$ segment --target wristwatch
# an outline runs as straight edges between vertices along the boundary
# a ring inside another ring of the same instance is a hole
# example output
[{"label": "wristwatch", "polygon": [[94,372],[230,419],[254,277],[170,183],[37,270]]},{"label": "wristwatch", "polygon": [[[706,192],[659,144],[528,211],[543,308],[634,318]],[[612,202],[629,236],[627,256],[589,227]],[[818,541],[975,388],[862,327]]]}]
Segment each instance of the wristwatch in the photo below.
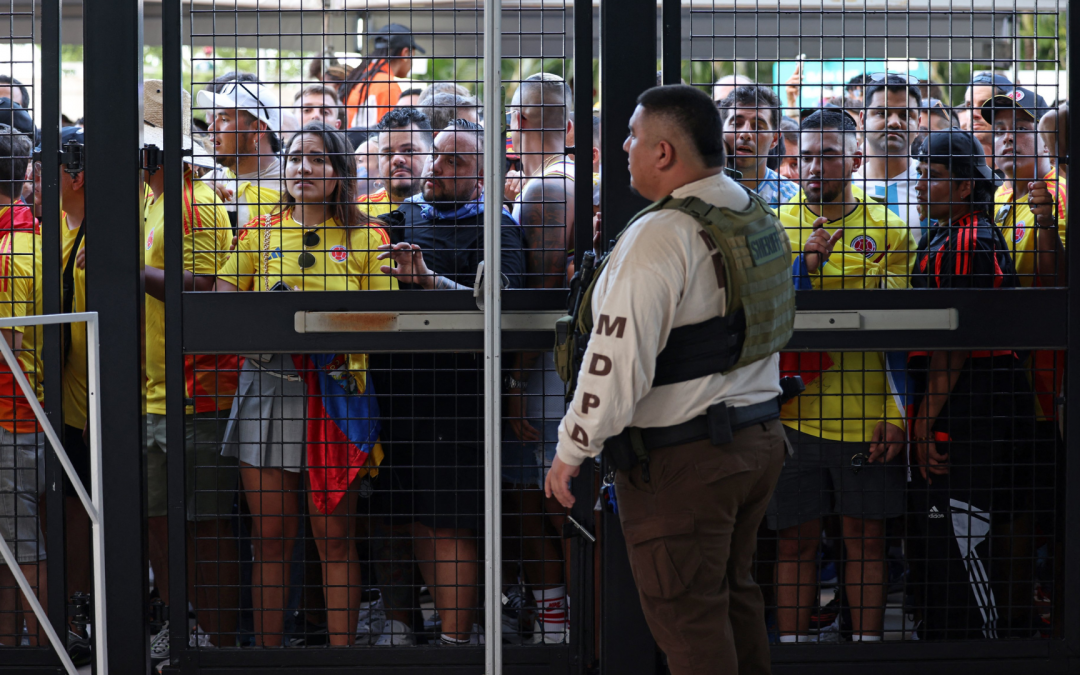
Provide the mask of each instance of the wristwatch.
[{"label": "wristwatch", "polygon": [[504,391],[520,391],[524,390],[526,383],[515,378],[514,378],[512,374],[506,374],[503,381]]}]

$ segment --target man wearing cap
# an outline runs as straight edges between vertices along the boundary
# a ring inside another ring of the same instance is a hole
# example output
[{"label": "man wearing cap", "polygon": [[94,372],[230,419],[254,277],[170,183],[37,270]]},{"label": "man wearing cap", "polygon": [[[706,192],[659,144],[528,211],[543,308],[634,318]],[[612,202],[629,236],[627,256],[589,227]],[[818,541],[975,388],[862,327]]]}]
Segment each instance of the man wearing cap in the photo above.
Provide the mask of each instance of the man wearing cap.
[{"label": "man wearing cap", "polygon": [[[39,522],[39,498],[45,489],[41,470],[44,460],[44,437],[30,404],[6,361],[0,358],[0,468],[0,535],[14,555],[19,568],[36,591],[39,601],[47,607],[47,587],[44,540]],[[0,124],[0,318],[8,319],[42,314],[42,258],[39,226],[30,208],[19,199],[33,147],[30,137],[5,124]],[[41,325],[1,329],[0,336],[13,351],[39,401],[43,400],[43,369],[41,359],[43,331]],[[0,644],[17,647],[23,635],[21,618],[16,626],[17,598],[15,591],[0,595]],[[24,597],[22,607],[27,626],[27,638],[32,646],[43,646],[48,643]],[[0,558],[0,586],[11,588],[15,586],[14,574]]]},{"label": "man wearing cap", "polygon": [[995,167],[1004,173],[1006,180],[995,196],[997,207],[994,220],[1003,230],[1014,251],[1014,261],[1023,286],[1055,286],[1064,284],[1066,260],[1064,250],[1067,216],[1067,198],[1066,179],[1053,166],[1049,158],[1039,152],[1038,120],[1045,108],[1040,107],[1036,96],[1027,88],[1017,87],[1012,91],[994,96],[981,107],[981,115],[991,126],[994,141]]},{"label": "man wearing cap", "polygon": [[[994,150],[994,141],[990,123],[982,113],[982,108],[987,101],[996,95],[1005,95],[1016,87],[1008,77],[990,72],[981,72],[974,75],[972,83],[967,89],[962,106],[957,110],[961,128],[972,132],[983,147],[985,157],[992,168],[997,168]],[[1045,110],[1047,106],[1041,96],[1034,96],[1036,107],[1041,110]]]},{"label": "man wearing cap", "polygon": [[[1005,183],[996,192],[994,222],[1001,230],[1013,254],[1013,259],[1021,286],[1065,286],[1068,274],[1065,244],[1067,221],[1067,191],[1066,178],[1039,149],[1037,124],[1045,108],[1038,97],[1025,88],[1018,87],[1006,94],[993,97],[984,104],[980,112],[992,127],[996,160],[995,167],[1005,174]],[[1019,509],[1035,513],[1036,526],[1042,518],[1038,513],[1053,513],[1056,472],[1053,464],[1059,448],[1063,448],[1058,415],[1058,398],[1064,395],[1065,351],[1036,350],[1031,352],[1025,364],[1034,394],[1036,411],[1034,457],[1029,464],[1036,490],[1034,506]],[[1054,522],[1043,522],[1043,527],[1054,528]],[[1027,522],[1020,527],[1032,528],[1032,522]]]},{"label": "man wearing cap", "polygon": [[[236,388],[238,365],[236,356],[186,356],[185,361],[185,456],[187,461],[186,500],[190,559],[198,562],[196,573],[188,576],[189,596],[196,608],[199,623],[189,641],[218,646],[233,646],[235,638],[239,578],[235,540],[231,536],[229,522],[237,485],[236,459],[221,456],[221,441]],[[164,162],[183,170],[182,192],[170,206],[182,210],[184,275],[184,290],[211,290],[213,276],[227,253],[232,236],[228,214],[210,187],[194,178],[191,168],[180,163],[180,157],[154,156],[152,148],[143,161],[148,188],[144,210],[146,319],[146,409],[149,554],[162,600],[168,604],[168,565],[165,343],[165,287],[166,215]],[[144,144],[164,149],[163,84],[159,79],[144,82]],[[195,150],[193,155],[182,156],[184,161],[197,166],[213,166],[213,161],[190,137],[190,94],[181,91],[182,148]],[[169,657],[169,629],[167,625],[151,641],[151,657],[155,662]],[[196,275],[205,275],[211,282],[203,284]],[[200,592],[195,592],[196,577]]]},{"label": "man wearing cap", "polygon": [[216,86],[216,91],[205,90],[198,92],[197,101],[200,108],[207,108],[210,121],[208,130],[212,136],[214,160],[222,166],[204,179],[212,184],[223,201],[234,227],[242,227],[252,220],[275,211],[280,205],[283,189],[283,166],[277,155],[280,146],[277,134],[281,129],[281,113],[276,99],[266,87],[256,82],[239,79]]},{"label": "man wearing cap", "polygon": [[[1031,611],[1033,574],[1020,572],[1024,557],[1005,538],[1015,510],[1030,510],[1020,505],[1026,471],[1030,469],[1034,401],[1020,361],[1012,350],[980,351],[937,351],[913,353],[907,365],[917,392],[910,429],[913,453],[909,488],[908,549],[912,587],[921,619],[917,635],[924,640],[1030,637],[1038,628]],[[917,288],[1016,288],[1018,282],[1006,239],[989,217],[994,191],[999,182],[984,160],[981,146],[970,132],[954,129],[930,135],[915,152],[919,175],[916,191],[922,213],[934,223],[916,258],[910,284]]]},{"label": "man wearing cap", "polygon": [[346,103],[346,114],[350,127],[374,128],[388,111],[397,105],[402,90],[395,80],[405,78],[412,69],[412,60],[415,52],[426,53],[425,49],[417,44],[409,28],[400,24],[392,23],[377,31],[372,49],[359,66],[350,71],[342,88],[342,95]]}]

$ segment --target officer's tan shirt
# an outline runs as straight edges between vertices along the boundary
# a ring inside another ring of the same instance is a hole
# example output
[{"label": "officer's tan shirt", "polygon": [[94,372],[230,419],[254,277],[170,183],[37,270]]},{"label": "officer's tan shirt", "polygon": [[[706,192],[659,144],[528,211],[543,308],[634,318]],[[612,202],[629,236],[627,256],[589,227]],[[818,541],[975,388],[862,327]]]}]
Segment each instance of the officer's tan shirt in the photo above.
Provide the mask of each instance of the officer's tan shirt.
[{"label": "officer's tan shirt", "polygon": [[[629,426],[646,428],[676,425],[703,414],[709,406],[722,401],[735,408],[760,403],[779,396],[779,359],[777,354],[726,375],[715,374],[685,382],[652,388],[657,358],[673,328],[699,323],[723,313],[727,297],[700,224],[688,215],[665,209],[640,218],[620,238],[594,288],[591,306],[595,326],[583,362],[574,399],[560,425],[557,455],[564,463],[575,465],[602,452],[604,441]],[[686,185],[672,192],[677,199],[694,195],[711,204],[740,210],[748,207],[750,199],[739,185],[721,173]]]}]

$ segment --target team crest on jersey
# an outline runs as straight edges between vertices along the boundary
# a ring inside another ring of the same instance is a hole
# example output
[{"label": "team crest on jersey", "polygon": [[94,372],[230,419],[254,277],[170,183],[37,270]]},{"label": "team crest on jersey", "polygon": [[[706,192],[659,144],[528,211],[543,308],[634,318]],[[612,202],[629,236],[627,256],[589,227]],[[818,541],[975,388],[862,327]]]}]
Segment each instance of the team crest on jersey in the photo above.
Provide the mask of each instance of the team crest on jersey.
[{"label": "team crest on jersey", "polygon": [[149,250],[152,248],[154,240],[154,231],[155,230],[151,229],[147,238],[146,245],[146,249]]},{"label": "team crest on jersey", "polygon": [[347,249],[342,245],[334,245],[329,251],[329,255],[332,260],[338,263],[346,262],[345,261],[348,255]]},{"label": "team crest on jersey", "polygon": [[877,251],[877,246],[875,241],[867,235],[859,235],[853,239],[849,245],[852,249],[861,253],[868,258]]},{"label": "team crest on jersey", "polygon": [[1026,233],[1026,225],[1024,221],[1022,221],[1017,223],[1014,233],[1014,242],[1019,243],[1023,238]]}]

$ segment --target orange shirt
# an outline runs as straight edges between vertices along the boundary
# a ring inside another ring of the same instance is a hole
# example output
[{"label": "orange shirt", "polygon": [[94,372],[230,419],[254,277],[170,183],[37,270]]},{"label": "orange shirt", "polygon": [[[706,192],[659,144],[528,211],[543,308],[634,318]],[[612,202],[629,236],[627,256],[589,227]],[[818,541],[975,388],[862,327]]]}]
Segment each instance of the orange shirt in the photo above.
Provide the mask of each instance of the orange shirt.
[{"label": "orange shirt", "polygon": [[346,101],[346,118],[349,122],[349,127],[374,128],[384,116],[396,105],[401,94],[401,90],[390,70],[389,60],[381,60],[379,67],[364,80],[357,82],[352,86]]}]

